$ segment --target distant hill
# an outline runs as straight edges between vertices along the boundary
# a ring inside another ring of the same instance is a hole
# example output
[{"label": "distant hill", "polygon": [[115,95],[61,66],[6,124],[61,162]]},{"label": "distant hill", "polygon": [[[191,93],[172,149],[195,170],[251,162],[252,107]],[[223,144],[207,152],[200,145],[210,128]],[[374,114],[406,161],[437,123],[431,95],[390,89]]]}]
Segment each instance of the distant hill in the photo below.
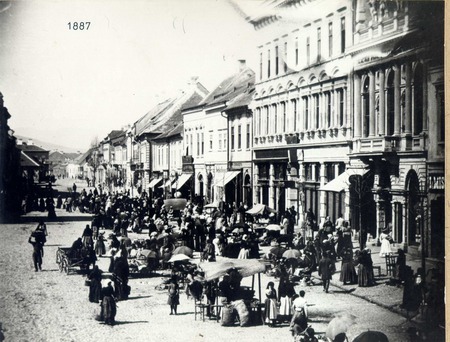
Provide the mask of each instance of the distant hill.
[{"label": "distant hill", "polygon": [[20,139],[24,142],[28,142],[28,140],[32,140],[34,145],[38,146],[50,151],[56,151],[54,150],[61,151],[67,153],[75,153],[79,151],[80,152],[84,152],[83,150],[79,150],[72,148],[55,144],[47,142],[46,142],[36,139],[15,134],[16,139]]}]

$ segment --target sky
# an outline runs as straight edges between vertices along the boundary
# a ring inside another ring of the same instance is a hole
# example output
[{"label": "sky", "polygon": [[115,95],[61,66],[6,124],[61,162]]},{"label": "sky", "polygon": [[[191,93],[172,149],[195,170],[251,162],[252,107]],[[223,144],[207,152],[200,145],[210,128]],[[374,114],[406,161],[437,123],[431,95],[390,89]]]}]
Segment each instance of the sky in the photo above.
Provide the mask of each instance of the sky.
[{"label": "sky", "polygon": [[[0,2],[0,91],[11,116],[9,126],[18,134],[85,151],[96,137],[102,140],[110,131],[133,123],[158,103],[175,94],[184,87],[192,76],[198,76],[201,83],[211,91],[223,79],[237,70],[237,59],[245,59],[248,66],[255,70],[256,51],[255,30],[226,0],[97,0],[81,1],[42,0],[38,1],[26,1]],[[88,30],[69,30],[69,22],[91,22]]]}]

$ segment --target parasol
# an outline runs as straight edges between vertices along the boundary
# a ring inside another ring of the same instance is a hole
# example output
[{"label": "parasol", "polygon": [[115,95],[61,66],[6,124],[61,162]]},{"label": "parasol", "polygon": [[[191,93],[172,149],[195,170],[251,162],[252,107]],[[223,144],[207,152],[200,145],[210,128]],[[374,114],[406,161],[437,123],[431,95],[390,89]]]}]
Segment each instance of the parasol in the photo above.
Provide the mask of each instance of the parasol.
[{"label": "parasol", "polygon": [[252,208],[246,211],[246,213],[253,215],[261,215],[269,213],[276,213],[276,210],[273,209],[263,204],[255,204]]},{"label": "parasol", "polygon": [[183,198],[175,198],[171,199],[168,199],[164,200],[164,205],[167,209],[171,207],[175,210],[184,210],[186,206],[187,202],[187,200]]},{"label": "parasol", "polygon": [[230,269],[235,268],[239,273],[243,277],[247,277],[261,272],[265,272],[266,268],[265,264],[262,263],[255,259],[238,259],[222,258],[216,262],[206,263],[206,262],[199,265],[205,273],[205,279],[208,281],[218,278],[226,274]]},{"label": "parasol", "polygon": [[269,224],[266,228],[266,230],[271,231],[280,231],[281,229],[279,225],[273,224]]},{"label": "parasol", "polygon": [[182,254],[176,254],[178,255],[174,255],[167,261],[170,262],[178,262],[190,260],[190,257],[186,255]]},{"label": "parasol", "polygon": [[168,235],[170,234],[168,234],[164,232],[160,234],[157,236],[158,241],[159,240],[170,236]]},{"label": "parasol", "polygon": [[357,336],[353,341],[354,342],[389,342],[389,340],[387,336],[383,333],[378,331],[366,331]]},{"label": "parasol", "polygon": [[355,323],[356,317],[353,315],[345,313],[337,316],[330,321],[326,330],[326,337],[330,338],[332,341],[336,336],[337,335],[342,333],[346,333],[349,327]]},{"label": "parasol", "polygon": [[285,251],[282,256],[287,259],[296,259],[300,257],[301,255],[301,254],[298,250],[294,249],[290,249],[286,251]]},{"label": "parasol", "polygon": [[193,253],[193,250],[190,248],[186,246],[179,246],[181,247],[177,247],[173,252],[173,255],[183,254],[187,256],[192,257]]},{"label": "parasol", "polygon": [[218,209],[219,207],[219,203],[217,202],[212,202],[214,203],[206,204],[204,207],[205,209],[212,208]]},{"label": "parasol", "polygon": [[154,251],[147,249],[142,249],[144,250],[140,251],[140,255],[141,255],[147,258],[157,258],[157,253]]},{"label": "parasol", "polygon": [[278,258],[280,258],[282,257],[284,252],[286,252],[286,249],[278,246],[274,247],[270,249],[270,253],[274,255]]}]

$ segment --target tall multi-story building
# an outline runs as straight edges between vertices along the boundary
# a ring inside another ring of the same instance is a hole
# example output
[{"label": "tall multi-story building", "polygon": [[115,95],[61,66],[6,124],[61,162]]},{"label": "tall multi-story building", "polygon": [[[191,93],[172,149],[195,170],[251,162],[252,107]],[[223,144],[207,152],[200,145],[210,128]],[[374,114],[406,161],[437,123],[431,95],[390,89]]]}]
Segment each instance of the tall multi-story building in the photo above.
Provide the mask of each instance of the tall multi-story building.
[{"label": "tall multi-story building", "polygon": [[344,0],[332,1],[275,1],[265,6],[265,11],[247,18],[259,33],[257,52],[259,60],[259,69],[256,76],[255,94],[251,107],[253,111],[253,145],[254,179],[253,183],[255,202],[263,203],[281,212],[293,206],[301,213],[310,207],[319,219],[329,215],[333,220],[341,213],[349,217],[348,188],[338,192],[320,189],[345,171],[351,149],[352,123],[349,86],[349,67],[351,60],[348,50],[352,45],[352,2]]},{"label": "tall multi-story building", "polygon": [[301,213],[310,207],[320,219],[330,215],[333,220],[341,212],[362,235],[377,237],[381,229],[391,226],[394,239],[412,254],[421,250],[428,256],[442,259],[444,254],[444,138],[443,3],[371,0],[305,1],[296,0],[284,1],[265,1],[256,11],[249,7],[245,17],[260,33],[257,51],[259,65],[253,102],[254,188],[255,201],[264,203],[281,211],[291,205],[297,205]]},{"label": "tall multi-story building", "polygon": [[392,226],[394,240],[404,245],[410,253],[418,252],[420,243],[430,256],[444,258],[444,109],[443,16],[444,10],[442,2],[356,1],[354,43],[350,51],[354,65],[350,71],[352,79],[353,121],[354,128],[352,152],[350,156],[351,167],[363,166],[366,171],[361,188],[351,195],[361,204],[353,206],[354,217],[359,217],[359,210],[365,213],[361,217],[361,224],[375,237],[384,226]]},{"label": "tall multi-story building", "polygon": [[206,98],[197,105],[183,110],[184,136],[184,146],[185,154],[183,158],[183,168],[192,170],[195,175],[194,184],[194,195],[204,198],[207,202],[226,200],[226,186],[238,175],[238,171],[229,169],[228,165],[229,155],[229,146],[228,137],[229,133],[228,120],[226,112],[229,104],[239,96],[246,93],[252,89],[254,84],[254,72],[246,66],[245,61],[240,61],[238,72],[222,81]]}]

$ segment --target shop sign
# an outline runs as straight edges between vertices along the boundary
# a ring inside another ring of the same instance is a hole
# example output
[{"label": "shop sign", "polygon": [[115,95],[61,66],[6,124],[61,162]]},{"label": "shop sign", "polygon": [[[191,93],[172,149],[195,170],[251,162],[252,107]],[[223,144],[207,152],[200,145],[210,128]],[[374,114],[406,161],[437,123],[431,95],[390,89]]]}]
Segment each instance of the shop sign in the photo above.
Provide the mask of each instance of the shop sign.
[{"label": "shop sign", "polygon": [[445,179],[444,175],[430,175],[428,178],[429,190],[444,190],[445,188]]}]

